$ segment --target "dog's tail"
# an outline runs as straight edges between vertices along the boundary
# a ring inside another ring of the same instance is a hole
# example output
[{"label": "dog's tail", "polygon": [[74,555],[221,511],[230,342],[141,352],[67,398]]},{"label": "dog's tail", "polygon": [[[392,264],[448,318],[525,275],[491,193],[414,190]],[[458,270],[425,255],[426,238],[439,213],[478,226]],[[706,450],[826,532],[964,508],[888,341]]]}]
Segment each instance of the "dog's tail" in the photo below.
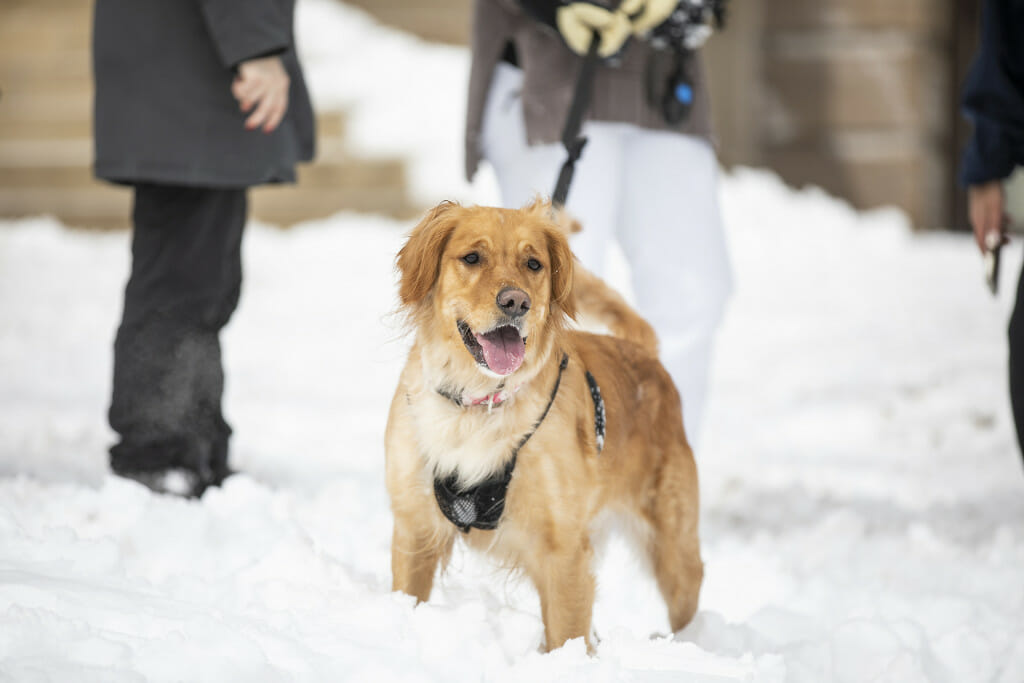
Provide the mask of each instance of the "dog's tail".
[{"label": "dog's tail", "polygon": [[[612,335],[638,344],[653,356],[658,356],[658,339],[652,326],[625,301],[623,297],[600,278],[586,269],[577,259],[574,264],[574,283],[573,290],[579,312],[587,319],[607,328]],[[580,223],[563,210],[554,210],[555,222],[567,235],[581,231]]]}]

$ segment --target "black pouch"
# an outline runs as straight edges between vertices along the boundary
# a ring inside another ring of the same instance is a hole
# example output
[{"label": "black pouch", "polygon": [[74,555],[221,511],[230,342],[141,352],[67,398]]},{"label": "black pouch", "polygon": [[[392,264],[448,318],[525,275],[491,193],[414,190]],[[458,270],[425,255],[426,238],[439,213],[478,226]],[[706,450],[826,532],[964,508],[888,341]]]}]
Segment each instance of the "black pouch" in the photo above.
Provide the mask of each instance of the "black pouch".
[{"label": "black pouch", "polygon": [[687,122],[694,104],[695,92],[693,75],[693,51],[668,48],[652,51],[646,70],[646,90],[649,104],[660,111],[667,125],[674,127],[681,127]]}]

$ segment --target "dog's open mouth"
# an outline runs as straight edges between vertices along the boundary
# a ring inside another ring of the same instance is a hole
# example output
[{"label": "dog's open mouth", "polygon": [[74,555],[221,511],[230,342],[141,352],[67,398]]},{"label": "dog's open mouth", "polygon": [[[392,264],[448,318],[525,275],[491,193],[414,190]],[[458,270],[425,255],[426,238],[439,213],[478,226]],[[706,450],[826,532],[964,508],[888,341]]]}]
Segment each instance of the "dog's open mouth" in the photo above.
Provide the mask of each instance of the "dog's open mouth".
[{"label": "dog's open mouth", "polygon": [[514,325],[502,325],[484,333],[474,333],[466,322],[459,321],[458,328],[465,346],[477,362],[498,375],[508,375],[516,371],[521,365],[525,356],[525,339]]}]

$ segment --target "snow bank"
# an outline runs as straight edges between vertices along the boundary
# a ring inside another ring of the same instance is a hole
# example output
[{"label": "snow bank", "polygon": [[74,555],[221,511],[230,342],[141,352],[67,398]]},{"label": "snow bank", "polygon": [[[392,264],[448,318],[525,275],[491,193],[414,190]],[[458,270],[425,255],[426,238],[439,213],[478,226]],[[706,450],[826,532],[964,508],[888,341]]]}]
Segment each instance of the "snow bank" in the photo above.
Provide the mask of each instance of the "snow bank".
[{"label": "snow bank", "polygon": [[459,552],[431,603],[414,609],[410,599],[389,593],[390,516],[383,486],[382,429],[406,343],[394,315],[392,260],[408,224],[346,214],[285,232],[254,225],[245,243],[247,278],[242,307],[226,334],[229,418],[237,428],[234,462],[244,472],[197,503],[161,497],[106,474],[104,450],[112,437],[102,421],[109,387],[110,352],[128,254],[128,235],[68,231],[44,219],[4,224],[0,230],[0,370],[0,672],[13,680],[526,680],[865,681],[1018,681],[1024,671],[1024,488],[1002,385],[1005,363],[1002,330],[1010,296],[987,300],[968,237],[910,234],[897,213],[857,214],[815,191],[792,192],[763,172],[740,170],[723,182],[723,196],[738,286],[721,339],[702,467],[705,583],[700,614],[686,631],[666,636],[667,623],[654,586],[623,546],[613,542],[601,563],[595,625],[602,639],[595,659],[577,642],[552,655],[537,654],[542,629],[534,592],[472,555]]}]

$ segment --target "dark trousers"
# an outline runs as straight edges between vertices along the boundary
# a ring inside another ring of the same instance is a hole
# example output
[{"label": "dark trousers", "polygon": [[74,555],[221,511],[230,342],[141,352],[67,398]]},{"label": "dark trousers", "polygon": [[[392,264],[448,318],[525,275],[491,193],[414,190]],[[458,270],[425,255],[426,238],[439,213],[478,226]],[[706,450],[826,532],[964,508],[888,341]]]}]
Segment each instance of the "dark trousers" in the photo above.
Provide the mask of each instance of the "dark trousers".
[{"label": "dark trousers", "polygon": [[123,316],[115,341],[113,391],[108,420],[122,440],[111,448],[111,467],[116,473],[151,472],[179,466],[195,472],[207,483],[219,483],[227,474],[228,439],[232,431],[222,416],[221,403],[224,382],[219,334],[237,306],[241,283],[241,241],[247,214],[246,189],[213,189],[141,184],[134,188],[132,267],[125,293]]},{"label": "dark trousers", "polygon": [[1024,272],[1023,270],[1018,285],[1015,306],[1010,321],[1008,333],[1009,341],[1009,379],[1011,403],[1018,441],[1022,455],[1024,455]]}]

